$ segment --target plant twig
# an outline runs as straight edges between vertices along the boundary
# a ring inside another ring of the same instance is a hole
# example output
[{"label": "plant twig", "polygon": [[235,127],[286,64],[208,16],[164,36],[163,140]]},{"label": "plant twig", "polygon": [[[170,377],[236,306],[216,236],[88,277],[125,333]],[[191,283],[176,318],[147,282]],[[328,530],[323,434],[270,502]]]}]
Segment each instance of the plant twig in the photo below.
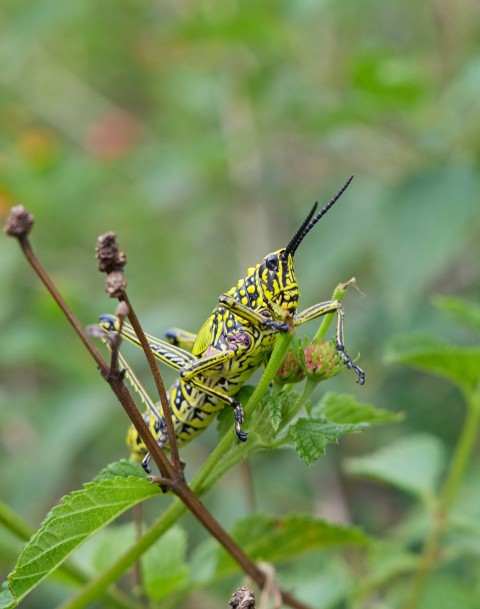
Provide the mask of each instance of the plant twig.
[{"label": "plant twig", "polygon": [[[119,251],[113,233],[108,233],[99,238],[97,246],[97,256],[100,260],[100,270],[107,271],[107,292],[127,303],[129,311],[128,315],[134,329],[141,343],[155,379],[159,379],[157,386],[162,404],[162,411],[170,414],[167,396],[160,373],[150,346],[126,293],[126,281],[119,278],[119,274],[123,272],[123,267],[126,261],[125,255]],[[263,587],[266,581],[264,573],[256,566],[205,507],[196,494],[192,492],[183,477],[183,468],[177,451],[177,467],[174,463],[175,476],[168,481],[152,477],[153,481],[162,484],[169,482],[168,486],[187,507],[201,523],[225,548],[242,568],[259,586]],[[250,401],[252,409],[261,398],[272,380],[267,374],[263,376]],[[283,357],[282,355],[272,356],[273,361],[270,367],[273,376]],[[170,417],[171,431],[173,442],[176,448],[176,440],[172,422]],[[103,243],[106,239],[108,246],[107,257]],[[113,281],[109,281],[110,275],[114,275]],[[290,317],[287,321],[293,327]],[[293,337],[289,331],[289,341]],[[115,286],[112,290],[109,285]]]},{"label": "plant twig", "polygon": [[12,208],[11,213],[6,222],[5,231],[8,235],[17,238],[24,255],[38,276],[62,311],[89,352],[101,370],[105,363],[101,355],[92,343],[80,323],[66,304],[53,283],[41,265],[34,253],[28,240],[28,236],[33,226],[34,220],[33,215],[28,212],[24,206],[20,205]]},{"label": "plant twig", "polygon": [[[248,575],[261,587],[265,586],[266,576],[214,518],[188,486],[184,479],[170,462],[153,437],[127,388],[123,382],[122,374],[114,373],[93,345],[84,329],[68,307],[34,254],[28,239],[28,235],[33,225],[33,216],[22,206],[15,207],[7,220],[6,233],[17,238],[24,254],[39,277],[53,297],[96,362],[103,376],[107,381],[151,454],[162,475],[161,482],[173,491],[181,501],[213,536],[217,539]],[[126,285],[123,274],[124,256],[121,252],[109,268],[107,261],[103,270],[108,271],[107,290],[114,297],[124,297]],[[63,605],[64,609],[84,607],[104,590],[98,578],[94,585],[88,586],[86,591]],[[310,609],[287,591],[280,591],[283,601],[295,609]],[[110,576],[112,571],[108,569],[101,581],[107,585],[115,581],[108,578],[107,572]],[[116,568],[123,565],[130,567],[138,557],[137,555],[132,562],[116,562]],[[136,544],[138,550],[140,544]]]},{"label": "plant twig", "polygon": [[119,249],[116,238],[116,234],[111,231],[100,236],[97,241],[96,256],[99,261],[99,271],[107,273],[106,284],[106,292],[112,298],[118,298],[120,302],[125,302],[128,308],[127,315],[140,342],[152,374],[162,407],[163,417],[166,424],[170,451],[173,466],[177,476],[183,477],[183,468],[178,451],[178,446],[169,403],[166,390],[152,350],[143,330],[133,307],[127,295],[127,283],[124,273],[124,267],[126,263],[126,254]]},{"label": "plant twig", "polygon": [[23,253],[34,270],[70,323],[76,333],[95,361],[102,375],[109,384],[125,410],[139,432],[148,449],[152,454],[159,469],[168,478],[173,471],[172,466],[155,441],[136,406],[132,397],[119,375],[110,375],[110,367],[92,343],[87,333],[70,309],[35,255],[28,238],[34,222],[33,216],[22,206],[13,207],[7,220],[5,231],[8,235],[17,238]]},{"label": "plant twig", "polygon": [[173,465],[178,475],[183,476],[183,465],[179,455],[177,440],[173,423],[171,410],[164,384],[152,350],[136,314],[125,291],[123,299],[128,305],[129,309],[129,319],[136,334],[139,339],[152,373],[162,407],[162,411],[167,430],[169,448]]}]

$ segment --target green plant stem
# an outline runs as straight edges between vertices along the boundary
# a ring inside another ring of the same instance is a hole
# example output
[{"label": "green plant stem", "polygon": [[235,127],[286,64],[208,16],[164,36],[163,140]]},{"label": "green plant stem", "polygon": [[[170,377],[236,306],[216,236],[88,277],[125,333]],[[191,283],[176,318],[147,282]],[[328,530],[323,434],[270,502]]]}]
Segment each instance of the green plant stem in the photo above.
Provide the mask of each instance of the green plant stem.
[{"label": "green plant stem", "polygon": [[441,501],[441,507],[445,512],[451,507],[457,496],[459,487],[475,446],[476,440],[479,432],[480,420],[480,388],[473,392],[464,392],[467,405],[467,414],[459,440],[442,490]]},{"label": "green plant stem", "polygon": [[[298,397],[297,401],[290,411],[290,417],[288,421],[284,421],[279,429],[285,428],[292,419],[305,406],[307,406],[308,400],[320,381],[309,377],[307,377],[302,393]],[[289,434],[287,434],[277,438],[268,445],[272,448],[278,448],[290,441]]]},{"label": "green plant stem", "polygon": [[434,516],[434,525],[430,534],[426,540],[413,581],[411,591],[402,609],[417,609],[428,579],[438,560],[442,536],[448,524],[448,513],[457,497],[460,485],[473,452],[480,427],[480,388],[475,391],[464,391],[467,407],[467,413],[462,430],[453,455]]},{"label": "green plant stem", "polygon": [[[232,428],[222,439],[201,467],[191,485],[192,490],[197,493],[202,494],[210,489],[213,484],[226,472],[237,464],[247,456],[259,448],[255,440],[255,435],[253,431],[247,443],[239,444],[236,439],[235,433]],[[259,405],[275,375],[293,337],[292,333],[286,333],[278,336],[270,358],[263,375],[244,409],[247,418]]]},{"label": "green plant stem", "polygon": [[[307,377],[303,390],[291,412],[293,418],[298,413],[302,407],[306,405],[310,396],[321,381],[310,377]],[[323,339],[334,317],[335,313],[329,313],[323,317],[319,327],[315,336],[315,340],[319,340]],[[332,295],[332,300],[337,300],[340,302],[344,299],[348,286],[354,284],[354,280],[353,279],[345,283],[338,284]],[[283,437],[272,445],[276,447],[287,442],[289,438]]]},{"label": "green plant stem", "polygon": [[296,413],[302,406],[306,404],[310,396],[318,385],[320,381],[310,377],[307,377],[305,385],[303,390],[297,401],[294,411]]},{"label": "green plant stem", "polygon": [[[87,583],[79,593],[60,606],[58,609],[81,609],[87,606],[110,585],[119,579],[123,573],[129,569],[156,540],[160,538],[185,512],[187,508],[180,500],[176,499],[135,544],[97,578]],[[218,462],[222,462],[221,472],[224,472],[223,459],[229,452],[232,446],[236,442],[233,430],[226,435],[207,460],[189,487],[196,495],[200,495],[209,490],[221,474],[216,472],[216,476],[209,476]],[[292,337],[291,333],[287,333],[278,337],[268,365],[256,389],[252,395],[245,409],[247,413],[253,411],[260,402],[284,356]],[[291,606],[304,606],[289,597],[288,592],[284,602],[290,601]],[[234,464],[243,459],[243,454],[234,460]]]},{"label": "green plant stem", "polygon": [[36,531],[21,518],[6,504],[0,501],[0,522],[4,527],[7,530],[21,540],[26,542]]},{"label": "green plant stem", "polygon": [[[355,281],[356,280],[352,279],[346,282],[338,284],[335,289],[332,295],[332,300],[336,300],[340,302],[344,299],[348,286],[351,285],[356,286]],[[324,337],[332,321],[333,317],[336,313],[329,313],[323,317],[322,321],[316,334],[315,335],[315,340],[320,340]]]},{"label": "green plant stem", "polygon": [[[34,254],[27,237],[28,231],[32,226],[33,217],[22,208],[10,219],[8,233],[17,237],[25,255],[72,325],[99,366],[105,379],[109,384],[137,430],[163,476],[159,481],[173,491],[176,495],[201,523],[225,548],[246,573],[262,588],[267,578],[264,573],[246,554],[213,517],[186,483],[183,476],[183,468],[177,471],[170,462],[153,437],[123,382],[123,378],[109,367],[92,344],[79,322],[69,309],[54,285]],[[85,606],[96,596],[102,593],[106,586],[113,583],[111,568],[103,578],[98,578],[87,585],[85,594],[77,594],[72,601],[76,607]],[[293,607],[300,609],[307,607],[286,591],[280,591],[283,601]],[[113,577],[117,577],[132,564],[124,556],[113,566],[118,568]],[[273,361],[278,360],[275,370],[272,363],[268,368],[272,379],[282,359],[277,353]],[[259,404],[261,397],[259,390],[252,404]],[[271,379],[267,382],[259,383],[265,392]],[[285,343],[285,352],[291,337],[286,337],[281,343]],[[157,535],[147,544],[148,548],[160,535]],[[134,548],[143,542],[143,537]],[[139,557],[134,555],[133,562]],[[149,539],[148,530],[145,538]]]},{"label": "green plant stem", "polygon": [[[26,256],[60,307],[65,313],[78,334],[97,363],[137,429],[163,475],[172,482],[172,488],[183,503],[175,501],[167,512],[163,514],[136,544],[99,577],[87,583],[79,593],[62,605],[63,609],[84,607],[96,598],[138,560],[142,553],[189,508],[200,521],[227,549],[246,572],[260,585],[264,584],[265,575],[245,554],[239,546],[231,539],[223,528],[217,523],[192,491],[205,492],[222,473],[210,478],[207,485],[206,478],[201,479],[190,489],[184,482],[182,472],[174,479],[176,471],[150,435],[143,419],[136,409],[131,396],[123,384],[121,378],[113,374],[90,341],[83,329],[68,308],[62,298],[34,255],[26,235],[19,236],[19,241]],[[271,383],[292,338],[291,332],[279,336],[266,369],[247,406],[247,414],[259,406],[262,398]],[[283,601],[293,607],[306,607],[287,592],[282,592]],[[228,446],[221,446],[225,451]]]},{"label": "green plant stem", "polygon": [[[135,544],[97,578],[87,583],[79,593],[62,605],[58,609],[80,609],[87,606],[134,564],[149,547],[185,513],[186,509],[185,505],[176,499]],[[230,430],[224,437],[204,464],[190,485],[191,490],[199,496],[208,491],[211,487],[223,474],[257,448],[252,438],[247,444],[237,445],[234,430]],[[277,371],[292,339],[293,335],[289,332],[278,337],[265,371],[245,408],[246,417],[258,407]],[[324,319],[321,328],[327,329],[332,317]],[[292,606],[302,606],[293,600]],[[307,390],[311,393],[313,386]]]}]

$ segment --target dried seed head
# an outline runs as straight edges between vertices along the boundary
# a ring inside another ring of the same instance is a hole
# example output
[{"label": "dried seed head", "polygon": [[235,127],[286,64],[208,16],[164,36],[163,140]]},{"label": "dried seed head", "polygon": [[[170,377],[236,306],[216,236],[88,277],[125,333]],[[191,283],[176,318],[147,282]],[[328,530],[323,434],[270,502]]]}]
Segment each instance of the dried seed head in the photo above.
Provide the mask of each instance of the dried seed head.
[{"label": "dried seed head", "polygon": [[96,248],[96,256],[99,261],[99,271],[109,273],[123,269],[126,263],[126,257],[125,253],[119,250],[116,238],[116,234],[112,232],[108,232],[98,237]]},{"label": "dried seed head", "polygon": [[117,317],[125,318],[128,316],[129,312],[129,308],[126,302],[125,301],[121,301],[118,305],[115,313]]},{"label": "dried seed head", "polygon": [[106,286],[106,292],[112,298],[119,298],[124,296],[127,284],[123,269],[126,263],[126,254],[119,249],[116,239],[116,234],[112,232],[108,232],[98,237],[96,248],[96,256],[99,261],[98,267],[100,271],[107,273]]},{"label": "dried seed head", "polygon": [[230,600],[229,605],[234,609],[255,609],[255,597],[253,592],[245,587],[242,587],[235,591]]},{"label": "dried seed head", "polygon": [[113,271],[108,273],[106,280],[106,291],[108,295],[112,298],[118,298],[123,296],[127,286],[127,282],[122,269],[117,271]]},{"label": "dried seed head", "polygon": [[5,231],[7,235],[19,238],[28,236],[34,223],[34,217],[23,205],[13,206],[7,219],[5,227]]}]

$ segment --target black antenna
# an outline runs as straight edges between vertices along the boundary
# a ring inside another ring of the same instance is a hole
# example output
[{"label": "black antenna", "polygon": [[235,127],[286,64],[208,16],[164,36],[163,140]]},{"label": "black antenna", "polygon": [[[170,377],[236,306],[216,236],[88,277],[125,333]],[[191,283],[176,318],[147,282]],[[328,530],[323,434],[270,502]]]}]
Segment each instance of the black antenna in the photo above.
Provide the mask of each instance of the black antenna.
[{"label": "black antenna", "polygon": [[286,256],[293,250],[294,252],[297,246],[296,244],[299,239],[301,239],[301,235],[312,218],[318,206],[318,202],[315,203],[308,215],[294,235],[285,249],[284,256]]},{"label": "black antenna", "polygon": [[337,201],[348,187],[353,179],[353,174],[331,200],[328,204],[323,207],[316,215],[314,215],[318,204],[316,202],[309,214],[288,244],[284,252],[283,256],[293,255],[304,238],[313,227],[327,212]]}]

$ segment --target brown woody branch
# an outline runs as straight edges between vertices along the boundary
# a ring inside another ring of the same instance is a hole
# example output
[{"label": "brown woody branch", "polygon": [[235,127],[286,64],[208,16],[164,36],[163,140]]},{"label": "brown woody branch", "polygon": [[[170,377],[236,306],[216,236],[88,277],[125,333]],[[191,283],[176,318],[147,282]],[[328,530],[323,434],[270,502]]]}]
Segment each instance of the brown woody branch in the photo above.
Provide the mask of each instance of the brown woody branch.
[{"label": "brown woody branch", "polygon": [[127,284],[123,270],[126,263],[126,255],[118,247],[116,240],[116,233],[108,232],[97,239],[96,256],[99,261],[99,271],[107,273],[106,284],[106,292],[110,296],[126,303],[128,307],[128,317],[136,334],[140,341],[152,374],[162,407],[163,414],[166,424],[172,463],[178,475],[183,476],[183,467],[179,455],[177,441],[170,408],[165,387],[152,350],[126,292]]},{"label": "brown woody branch", "polygon": [[[245,553],[205,507],[198,497],[191,491],[183,476],[183,469],[178,455],[173,465],[158,445],[145,422],[123,380],[123,375],[111,365],[106,362],[92,343],[88,335],[67,305],[35,255],[29,241],[28,236],[33,226],[34,218],[23,206],[17,206],[12,209],[5,228],[7,234],[16,238],[26,258],[71,324],[76,333],[95,361],[103,377],[108,383],[141,437],[163,477],[155,479],[163,486],[173,491],[199,521],[218,541],[260,588],[264,587],[268,578]],[[126,260],[125,255],[118,250],[113,232],[104,236],[103,247],[98,254],[100,270],[107,272],[107,290],[110,295],[126,302],[129,310],[128,316],[141,342],[146,344],[145,352],[155,378],[161,379],[157,386],[164,414],[168,418],[169,409],[165,389],[152,353],[142,329],[126,295],[126,283],[123,270]],[[284,603],[296,609],[308,609],[310,608],[286,591],[281,590],[280,594]],[[173,426],[170,415],[171,432],[174,439]],[[170,446],[176,446],[175,439]]]}]

